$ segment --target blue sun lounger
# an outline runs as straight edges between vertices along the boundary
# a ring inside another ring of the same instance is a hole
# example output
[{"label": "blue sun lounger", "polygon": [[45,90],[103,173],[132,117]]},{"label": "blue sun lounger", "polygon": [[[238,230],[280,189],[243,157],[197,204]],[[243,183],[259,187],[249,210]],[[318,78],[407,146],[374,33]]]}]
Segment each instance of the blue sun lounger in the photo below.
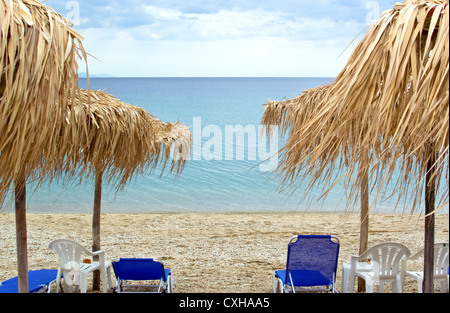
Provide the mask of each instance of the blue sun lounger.
[{"label": "blue sun lounger", "polygon": [[[29,293],[45,292],[46,291],[50,292],[51,286],[52,283],[56,283],[57,273],[57,269],[43,269],[39,270],[29,271],[28,273]],[[18,277],[16,277],[6,280],[0,283],[0,293],[18,293]]]},{"label": "blue sun lounger", "polygon": [[292,238],[288,245],[286,270],[273,271],[273,280],[274,292],[281,291],[281,292],[312,291],[329,291],[336,292],[335,286],[339,248],[340,246],[338,237],[327,235],[300,235]]},{"label": "blue sun lounger", "polygon": [[[117,283],[116,292],[120,293],[123,292],[130,288],[157,287],[157,292],[168,291],[166,292],[171,293],[173,289],[172,282],[172,273],[171,269],[165,269],[163,263],[157,260],[146,258],[120,258],[122,259],[112,261],[112,264],[116,278]],[[159,281],[159,283],[155,285],[132,285],[126,284],[128,281]]]}]

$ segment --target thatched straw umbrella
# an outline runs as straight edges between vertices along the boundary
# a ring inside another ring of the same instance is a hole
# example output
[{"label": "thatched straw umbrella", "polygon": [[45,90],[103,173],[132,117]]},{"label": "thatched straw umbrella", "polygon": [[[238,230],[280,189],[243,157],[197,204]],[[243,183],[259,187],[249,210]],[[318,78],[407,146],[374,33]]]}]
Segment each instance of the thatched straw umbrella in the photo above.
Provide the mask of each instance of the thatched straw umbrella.
[{"label": "thatched straw umbrella", "polygon": [[37,176],[41,182],[46,175],[52,175],[52,163],[60,161],[55,157],[58,152],[55,148],[67,109],[67,103],[78,87],[78,59],[87,57],[81,44],[82,37],[71,29],[69,23],[61,16],[38,1],[28,0],[7,0],[0,2],[0,151],[0,206],[4,201],[7,193],[14,185],[16,209],[17,250],[18,260],[19,292],[28,292],[27,236],[26,231],[26,181],[38,168],[41,175]]},{"label": "thatched straw umbrella", "polygon": [[[65,139],[60,141],[60,149],[64,153],[59,156],[71,160],[61,165],[65,165],[58,172],[74,172],[69,166],[77,165],[77,175],[88,175],[99,169],[108,177],[110,181],[115,180],[119,187],[123,187],[136,174],[143,174],[147,168],[153,168],[159,164],[166,164],[168,160],[172,159],[171,171],[181,172],[190,151],[191,132],[187,127],[178,123],[166,123],[162,122],[142,108],[125,103],[105,92],[97,90],[80,90],[75,99],[83,104],[69,112],[67,127],[62,130],[61,135]],[[178,148],[174,158],[170,158],[174,145]]]},{"label": "thatched straw umbrella", "polygon": [[[73,121],[69,123],[61,135],[62,151],[66,152],[73,148],[72,152],[59,157],[72,160],[65,165],[75,164],[79,165],[76,169],[70,168],[59,169],[63,173],[72,173],[83,177],[95,175],[95,183],[93,222],[93,251],[100,250],[100,223],[102,180],[104,175],[111,182],[116,183],[118,188],[123,188],[132,177],[138,174],[143,174],[149,169],[153,169],[158,165],[162,165],[161,175],[169,161],[170,163],[170,172],[181,173],[190,154],[191,138],[190,130],[184,125],[177,123],[164,123],[157,119],[142,108],[122,102],[113,96],[101,91],[94,91],[80,90],[76,98],[84,105],[74,110],[74,115],[67,118]],[[94,280],[94,289],[99,289],[99,278],[97,274]],[[82,151],[81,147],[86,147]]]},{"label": "thatched straw umbrella", "polygon": [[[288,183],[293,183],[303,169],[317,177],[323,176],[330,180],[329,165],[323,166],[331,161],[343,160],[337,167],[346,170],[347,179],[351,178],[353,191],[362,185],[363,175],[352,175],[359,163],[359,172],[368,171],[370,179],[377,182],[378,196],[382,188],[393,182],[400,198],[413,197],[412,211],[420,205],[425,184],[425,239],[424,292],[432,292],[435,197],[435,191],[440,187],[446,190],[439,202],[440,207],[448,203],[448,176],[449,110],[449,14],[448,1],[409,1],[395,6],[392,10],[387,11],[375,22],[355,49],[343,71],[339,75],[328,91],[328,95],[314,105],[317,110],[307,123],[293,127],[287,143],[283,150],[283,161],[279,171],[288,178]],[[393,174],[399,167],[402,176],[395,178]],[[439,185],[445,176],[447,185]]]},{"label": "thatched straw umbrella", "polygon": [[[334,84],[330,84],[303,91],[301,95],[296,98],[279,102],[269,101],[266,106],[262,120],[263,125],[265,125],[271,139],[270,129],[269,125],[279,125],[281,128],[279,134],[281,136],[294,133],[296,128],[304,126],[321,111],[316,105],[320,103],[325,103],[330,96],[329,92],[332,88]],[[327,129],[322,129],[322,133],[312,134],[309,148],[305,148],[305,160],[298,165],[307,167],[303,168],[302,179],[294,183],[297,173],[290,173],[284,176],[281,185],[290,188],[295,188],[302,183],[305,178],[312,177],[307,186],[306,193],[308,193],[308,189],[321,184],[325,185],[322,192],[324,197],[332,187],[328,188],[328,184],[333,181],[333,187],[336,183],[332,178],[332,173],[340,174],[343,164],[351,164],[351,157],[350,160],[347,153],[341,154],[333,153],[330,155],[316,148],[325,146],[318,143],[322,140],[328,140],[332,149],[334,138],[326,138]],[[367,250],[368,246],[369,222],[369,180],[367,167],[359,165],[358,174],[360,178],[360,189],[353,189],[353,192],[360,192],[360,243],[359,252],[362,253]],[[354,170],[350,166],[346,171],[342,177],[335,177],[338,182],[346,175],[345,186],[352,183],[352,176],[350,173]],[[313,157],[320,158],[324,157],[321,162],[315,163],[308,162],[307,159]],[[336,125],[338,117],[329,122],[327,126]],[[348,200],[348,206],[353,198],[357,199],[357,194],[353,194]],[[364,290],[364,284],[361,280],[359,283],[359,290]],[[283,157],[290,157],[290,153],[285,153]],[[344,147],[334,146],[334,148],[339,150]],[[358,145],[358,142],[349,144],[351,146]],[[368,163],[365,158],[363,164]],[[345,148],[346,152],[350,149]],[[325,171],[326,175],[322,175]]]}]

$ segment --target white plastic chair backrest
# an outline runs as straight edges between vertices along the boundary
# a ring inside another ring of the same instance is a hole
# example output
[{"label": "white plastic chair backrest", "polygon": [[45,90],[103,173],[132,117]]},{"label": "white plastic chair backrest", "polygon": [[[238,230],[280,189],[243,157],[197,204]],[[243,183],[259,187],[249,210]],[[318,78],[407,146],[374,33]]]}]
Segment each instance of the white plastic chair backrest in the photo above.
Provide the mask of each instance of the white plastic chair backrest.
[{"label": "white plastic chair backrest", "polygon": [[[448,274],[449,260],[449,252],[448,243],[436,243],[434,246],[434,267],[435,277],[437,276],[442,277],[446,277]],[[424,251],[424,249],[419,250],[415,255],[411,256],[410,260],[414,260],[420,257],[423,257]]]},{"label": "white plastic chair backrest", "polygon": [[410,255],[410,250],[402,244],[389,242],[376,245],[368,249],[364,253],[356,258],[360,261],[365,261],[370,258],[374,265],[379,271],[380,278],[385,277],[394,277],[399,274],[401,261],[405,261]]},{"label": "white plastic chair backrest", "polygon": [[79,269],[82,259],[81,259],[83,254],[92,256],[92,253],[84,247],[78,243],[74,241],[65,239],[59,239],[61,240],[56,240],[50,243],[49,248],[57,254],[59,258],[60,262],[60,266],[63,272]]}]

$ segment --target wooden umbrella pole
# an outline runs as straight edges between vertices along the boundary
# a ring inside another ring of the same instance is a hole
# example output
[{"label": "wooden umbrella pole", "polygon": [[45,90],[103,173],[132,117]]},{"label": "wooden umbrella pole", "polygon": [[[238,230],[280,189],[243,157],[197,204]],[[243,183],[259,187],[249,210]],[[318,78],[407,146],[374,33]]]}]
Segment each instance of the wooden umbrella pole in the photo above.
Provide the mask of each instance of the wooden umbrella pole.
[{"label": "wooden umbrella pole", "polygon": [[[361,192],[360,199],[361,203],[360,222],[360,241],[359,254],[361,254],[367,250],[368,246],[369,222],[369,199],[368,176],[368,171],[367,167],[368,162],[367,157],[367,152],[364,148],[362,152],[362,163],[360,169],[360,184]],[[365,291],[365,281],[361,279],[358,279],[358,291],[360,292]]]},{"label": "wooden umbrella pole", "polygon": [[435,171],[436,153],[431,151],[431,156],[427,163],[427,170],[425,188],[425,228],[424,251],[424,268],[423,291],[425,293],[433,293],[434,289],[434,252],[435,230],[435,188],[436,182]]},{"label": "wooden umbrella pole", "polygon": [[[92,227],[93,235],[93,246],[92,248],[94,252],[101,249],[100,241],[101,231],[100,233],[101,213],[101,209],[102,187],[102,182],[103,170],[97,168],[95,174],[95,187],[94,198],[93,221]],[[100,275],[99,271],[95,271],[93,281],[93,290],[100,290]],[[98,257],[95,257],[94,261],[98,261]]]},{"label": "wooden umbrella pole", "polygon": [[22,174],[19,179],[15,183],[15,207],[16,229],[17,262],[18,266],[18,289],[19,293],[29,293],[28,280],[28,265],[27,242],[27,234],[26,211],[26,185],[25,180]]},{"label": "wooden umbrella pole", "polygon": [[360,229],[360,247],[359,252],[361,254],[367,250],[368,246],[369,221],[368,186],[368,179],[367,172],[361,184],[361,207],[360,224],[361,222]]}]

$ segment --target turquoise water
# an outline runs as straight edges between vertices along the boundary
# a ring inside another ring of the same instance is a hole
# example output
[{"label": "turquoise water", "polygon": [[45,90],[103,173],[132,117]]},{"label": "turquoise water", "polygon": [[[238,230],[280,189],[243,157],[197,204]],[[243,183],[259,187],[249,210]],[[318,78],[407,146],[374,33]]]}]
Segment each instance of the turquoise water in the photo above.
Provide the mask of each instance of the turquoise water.
[{"label": "turquoise water", "polygon": [[[312,201],[302,201],[304,194],[301,188],[293,195],[279,194],[276,190],[281,180],[268,170],[271,166],[261,167],[261,163],[270,155],[271,147],[260,148],[258,132],[263,112],[263,104],[269,100],[280,100],[297,96],[301,91],[331,82],[333,78],[92,78],[90,88],[105,90],[125,102],[142,107],[164,122],[180,121],[195,131],[191,158],[181,176],[166,174],[161,178],[158,171],[137,177],[130,182],[123,191],[116,193],[114,187],[103,184],[102,213],[180,212],[251,212],[326,211],[333,212],[346,210],[347,198],[345,189],[340,185],[336,186],[325,200],[315,201],[320,195],[320,189],[306,196]],[[92,213],[94,189],[92,180],[81,183],[64,186],[56,183],[42,186],[33,193],[32,185],[28,188],[28,212],[55,213]],[[240,127],[248,131],[241,144],[236,139],[225,141],[228,127]],[[394,200],[379,202],[376,211],[393,211]],[[11,205],[6,205],[1,211],[11,211]],[[86,80],[81,79],[81,87],[86,88]],[[359,207],[349,207],[349,211],[357,211]],[[238,155],[236,150],[242,151],[244,155]],[[281,141],[277,148],[281,148]]]}]

